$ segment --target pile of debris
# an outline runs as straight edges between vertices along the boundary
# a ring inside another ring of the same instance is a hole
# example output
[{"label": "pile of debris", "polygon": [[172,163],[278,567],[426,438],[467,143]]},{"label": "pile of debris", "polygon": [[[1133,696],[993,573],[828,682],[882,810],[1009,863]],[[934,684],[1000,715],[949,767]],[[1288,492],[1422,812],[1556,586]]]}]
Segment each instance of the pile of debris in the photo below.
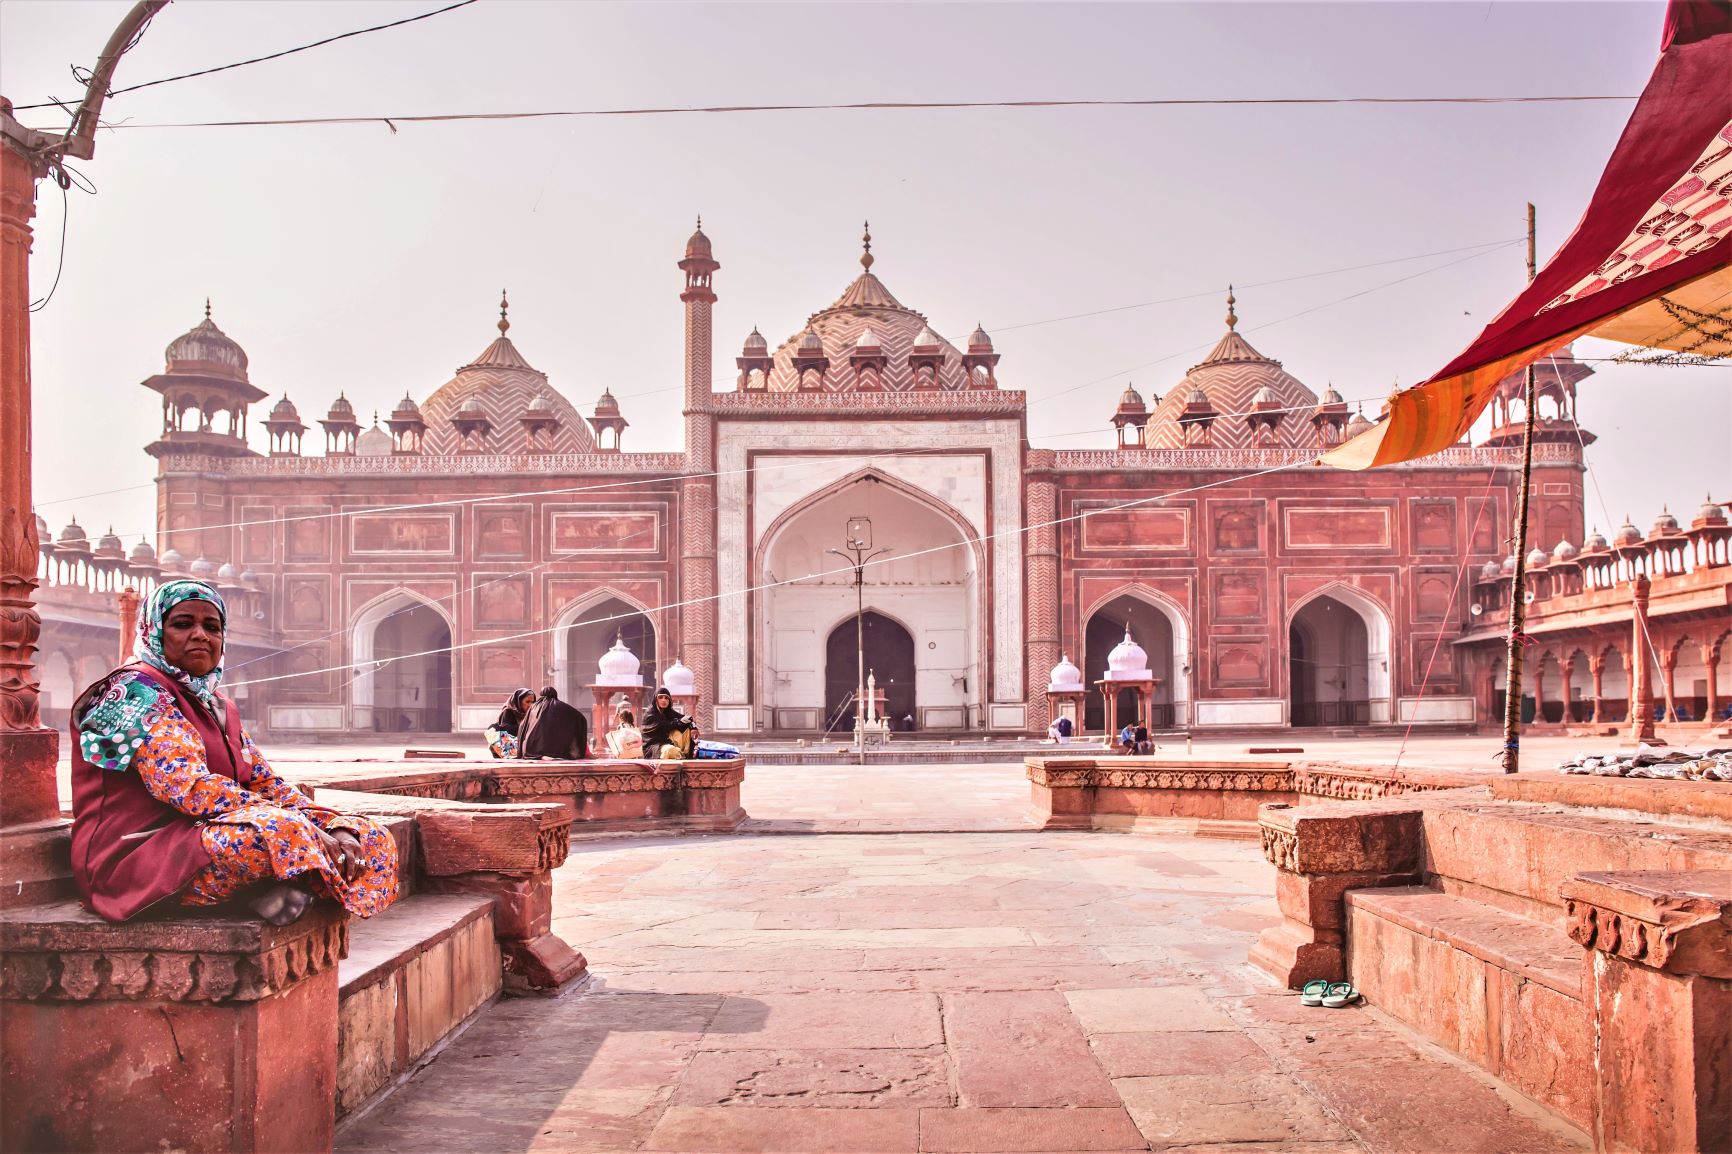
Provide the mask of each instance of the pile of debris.
[{"label": "pile of debris", "polygon": [[1670,749],[1641,744],[1633,754],[1582,755],[1561,765],[1560,772],[1571,774],[1688,780],[1732,781],[1732,748],[1701,750]]}]

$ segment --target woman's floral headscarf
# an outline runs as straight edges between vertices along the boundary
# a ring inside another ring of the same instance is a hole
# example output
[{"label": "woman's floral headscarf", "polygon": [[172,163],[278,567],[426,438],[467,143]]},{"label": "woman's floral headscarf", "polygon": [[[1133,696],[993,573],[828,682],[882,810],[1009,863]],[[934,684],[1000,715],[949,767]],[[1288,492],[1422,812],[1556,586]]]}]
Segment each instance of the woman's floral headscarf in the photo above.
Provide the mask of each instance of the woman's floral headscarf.
[{"label": "woman's floral headscarf", "polygon": [[215,606],[226,630],[226,605],[217,590],[206,582],[195,580],[177,580],[158,586],[139,622],[141,647],[138,658],[144,663],[167,674],[191,691],[208,707],[215,711],[216,703],[215,693],[224,672],[221,657],[211,673],[200,676],[192,676],[169,662],[163,648],[164,619],[175,606],[190,600],[203,600]]},{"label": "woman's floral headscarf", "polygon": [[[136,674],[117,676],[78,722],[81,752],[89,763],[113,770],[125,770],[162,715],[167,703],[158,688]],[[226,604],[213,586],[199,580],[175,580],[157,587],[140,619],[138,661],[172,678],[216,713],[216,691],[223,673],[221,659],[209,674],[193,676],[170,662],[163,649],[164,620],[172,609],[185,601],[200,600],[214,605],[226,628]]]}]

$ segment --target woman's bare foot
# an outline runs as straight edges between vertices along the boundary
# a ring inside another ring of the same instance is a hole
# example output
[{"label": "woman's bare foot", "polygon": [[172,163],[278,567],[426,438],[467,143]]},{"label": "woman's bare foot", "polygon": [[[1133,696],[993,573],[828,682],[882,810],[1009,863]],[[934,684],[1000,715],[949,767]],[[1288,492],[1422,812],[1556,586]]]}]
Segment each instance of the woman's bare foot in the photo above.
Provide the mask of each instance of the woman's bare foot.
[{"label": "woman's bare foot", "polygon": [[290,924],[302,916],[313,899],[313,894],[289,883],[277,883],[268,888],[252,902],[252,908],[269,924],[281,926]]}]

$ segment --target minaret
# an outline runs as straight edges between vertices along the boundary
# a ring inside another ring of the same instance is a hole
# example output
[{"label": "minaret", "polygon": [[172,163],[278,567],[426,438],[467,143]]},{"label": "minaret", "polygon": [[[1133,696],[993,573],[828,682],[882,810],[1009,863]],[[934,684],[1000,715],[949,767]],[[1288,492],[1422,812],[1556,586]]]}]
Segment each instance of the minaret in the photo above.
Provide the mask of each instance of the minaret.
[{"label": "minaret", "polygon": [[679,538],[680,638],[670,652],[684,652],[699,696],[699,730],[712,727],[717,683],[717,582],[714,418],[710,411],[712,387],[712,307],[716,298],[710,282],[719,265],[713,258],[710,241],[702,230],[700,217],[679,264],[686,277],[681,299],[685,307],[684,413],[686,424],[687,475],[682,482]]},{"label": "minaret", "polygon": [[709,398],[712,392],[712,308],[716,298],[711,283],[712,274],[721,267],[713,258],[710,240],[703,232],[699,216],[696,230],[687,241],[684,258],[677,264],[685,274],[685,287],[680,298],[684,305],[684,413],[686,417],[686,449],[690,466],[695,471],[708,472],[714,469],[714,453],[709,414]]}]

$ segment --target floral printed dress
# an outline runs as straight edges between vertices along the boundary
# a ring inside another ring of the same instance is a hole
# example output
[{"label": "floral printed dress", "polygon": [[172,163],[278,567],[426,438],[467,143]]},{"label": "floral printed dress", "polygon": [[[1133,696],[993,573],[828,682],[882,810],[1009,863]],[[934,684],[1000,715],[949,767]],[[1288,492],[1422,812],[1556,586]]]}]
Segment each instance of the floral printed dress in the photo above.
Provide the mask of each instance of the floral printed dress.
[{"label": "floral printed dress", "polygon": [[[389,906],[398,893],[398,859],[394,840],[384,827],[364,817],[340,814],[320,806],[272,771],[248,735],[243,736],[243,758],[251,768],[251,781],[246,786],[208,770],[201,736],[165,694],[164,708],[130,761],[151,796],[200,822],[200,839],[212,862],[190,881],[180,899],[186,905],[211,905],[225,901],[249,884],[275,879],[284,881],[307,875],[312,893],[338,901],[352,914],[368,918]],[[348,831],[360,842],[362,867],[355,879],[347,881],[317,836],[319,831]]]}]

